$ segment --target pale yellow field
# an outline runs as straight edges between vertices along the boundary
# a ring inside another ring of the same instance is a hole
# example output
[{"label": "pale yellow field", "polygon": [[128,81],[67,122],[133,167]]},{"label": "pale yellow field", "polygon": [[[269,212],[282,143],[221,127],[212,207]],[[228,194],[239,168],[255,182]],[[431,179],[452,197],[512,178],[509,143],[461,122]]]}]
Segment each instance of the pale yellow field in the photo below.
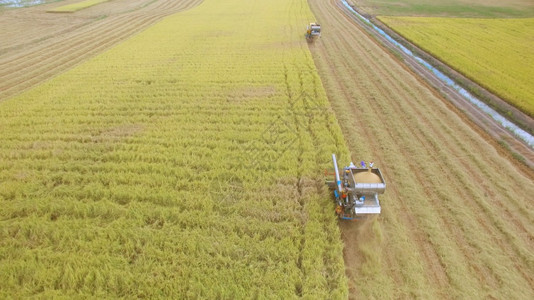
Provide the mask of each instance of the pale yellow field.
[{"label": "pale yellow field", "polygon": [[453,18],[399,17],[393,17],[381,16],[381,21],[439,59],[509,102],[531,116],[534,116],[534,85],[531,80],[534,76],[534,18],[516,19],[475,19]]},{"label": "pale yellow field", "polygon": [[111,1],[109,0],[87,0],[76,3],[62,6],[50,10],[47,12],[75,12],[104,2]]},{"label": "pale yellow field", "polygon": [[348,293],[340,235],[330,196],[323,182],[324,169],[331,166],[331,152],[348,161],[348,151],[327,99],[303,35],[306,23],[313,18],[305,0],[250,1],[246,0],[208,0],[189,11],[171,16],[106,52],[28,91],[0,103],[0,298],[36,296],[48,297],[209,299],[321,297],[346,298]]}]

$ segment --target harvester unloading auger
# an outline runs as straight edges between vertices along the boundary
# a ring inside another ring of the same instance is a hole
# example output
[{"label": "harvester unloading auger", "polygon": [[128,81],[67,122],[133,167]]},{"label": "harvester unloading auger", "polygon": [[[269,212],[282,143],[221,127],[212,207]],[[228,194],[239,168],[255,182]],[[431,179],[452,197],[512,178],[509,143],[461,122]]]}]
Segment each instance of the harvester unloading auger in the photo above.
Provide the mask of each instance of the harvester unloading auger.
[{"label": "harvester unloading auger", "polygon": [[381,210],[378,195],[384,193],[386,184],[382,175],[378,168],[373,168],[372,161],[368,166],[362,161],[360,166],[356,166],[352,163],[348,166],[343,168],[342,174],[339,173],[337,162],[335,154],[332,155],[335,173],[335,180],[327,180],[326,182],[330,189],[334,190],[334,194],[336,203],[336,213],[340,218],[351,220],[356,219],[370,215],[380,214]]},{"label": "harvester unloading auger", "polygon": [[307,26],[306,37],[306,38],[308,42],[312,42],[316,40],[321,34],[321,28],[320,24],[315,23],[311,23]]}]

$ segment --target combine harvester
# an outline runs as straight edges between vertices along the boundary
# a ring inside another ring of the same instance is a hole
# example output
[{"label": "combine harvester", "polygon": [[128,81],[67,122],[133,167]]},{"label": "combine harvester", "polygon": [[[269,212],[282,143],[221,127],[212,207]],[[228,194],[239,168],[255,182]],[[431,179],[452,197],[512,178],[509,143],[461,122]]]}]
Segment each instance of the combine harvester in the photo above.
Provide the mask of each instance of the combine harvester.
[{"label": "combine harvester", "polygon": [[342,219],[353,220],[373,215],[380,214],[381,210],[378,195],[384,193],[386,186],[383,176],[378,168],[373,168],[372,161],[368,166],[362,161],[359,167],[355,166],[352,162],[349,166],[343,168],[342,177],[340,175],[335,154],[332,154],[334,169],[335,180],[331,181],[327,180],[326,183],[334,192],[336,204],[336,214]]},{"label": "combine harvester", "polygon": [[310,43],[315,41],[321,34],[321,27],[319,24],[315,23],[311,23],[307,26],[306,37],[307,41],[310,42]]}]

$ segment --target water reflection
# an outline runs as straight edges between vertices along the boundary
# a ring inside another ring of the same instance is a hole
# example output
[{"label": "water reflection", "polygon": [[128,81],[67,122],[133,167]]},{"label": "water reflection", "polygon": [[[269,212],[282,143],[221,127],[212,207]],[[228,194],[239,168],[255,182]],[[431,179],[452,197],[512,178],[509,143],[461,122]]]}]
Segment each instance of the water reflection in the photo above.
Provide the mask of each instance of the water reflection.
[{"label": "water reflection", "polygon": [[11,7],[27,7],[45,3],[47,1],[45,0],[0,0],[0,6]]}]

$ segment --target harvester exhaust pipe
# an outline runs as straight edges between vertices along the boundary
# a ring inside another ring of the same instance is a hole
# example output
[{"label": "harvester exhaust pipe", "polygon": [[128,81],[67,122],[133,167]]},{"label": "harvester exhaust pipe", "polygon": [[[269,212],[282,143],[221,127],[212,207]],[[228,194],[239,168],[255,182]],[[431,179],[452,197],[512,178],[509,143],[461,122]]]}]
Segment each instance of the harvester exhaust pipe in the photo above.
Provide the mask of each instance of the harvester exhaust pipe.
[{"label": "harvester exhaust pipe", "polygon": [[342,193],[342,189],[340,177],[339,173],[338,168],[337,162],[335,154],[332,154],[332,157],[335,171],[336,183],[336,184],[338,188],[339,193]]}]

